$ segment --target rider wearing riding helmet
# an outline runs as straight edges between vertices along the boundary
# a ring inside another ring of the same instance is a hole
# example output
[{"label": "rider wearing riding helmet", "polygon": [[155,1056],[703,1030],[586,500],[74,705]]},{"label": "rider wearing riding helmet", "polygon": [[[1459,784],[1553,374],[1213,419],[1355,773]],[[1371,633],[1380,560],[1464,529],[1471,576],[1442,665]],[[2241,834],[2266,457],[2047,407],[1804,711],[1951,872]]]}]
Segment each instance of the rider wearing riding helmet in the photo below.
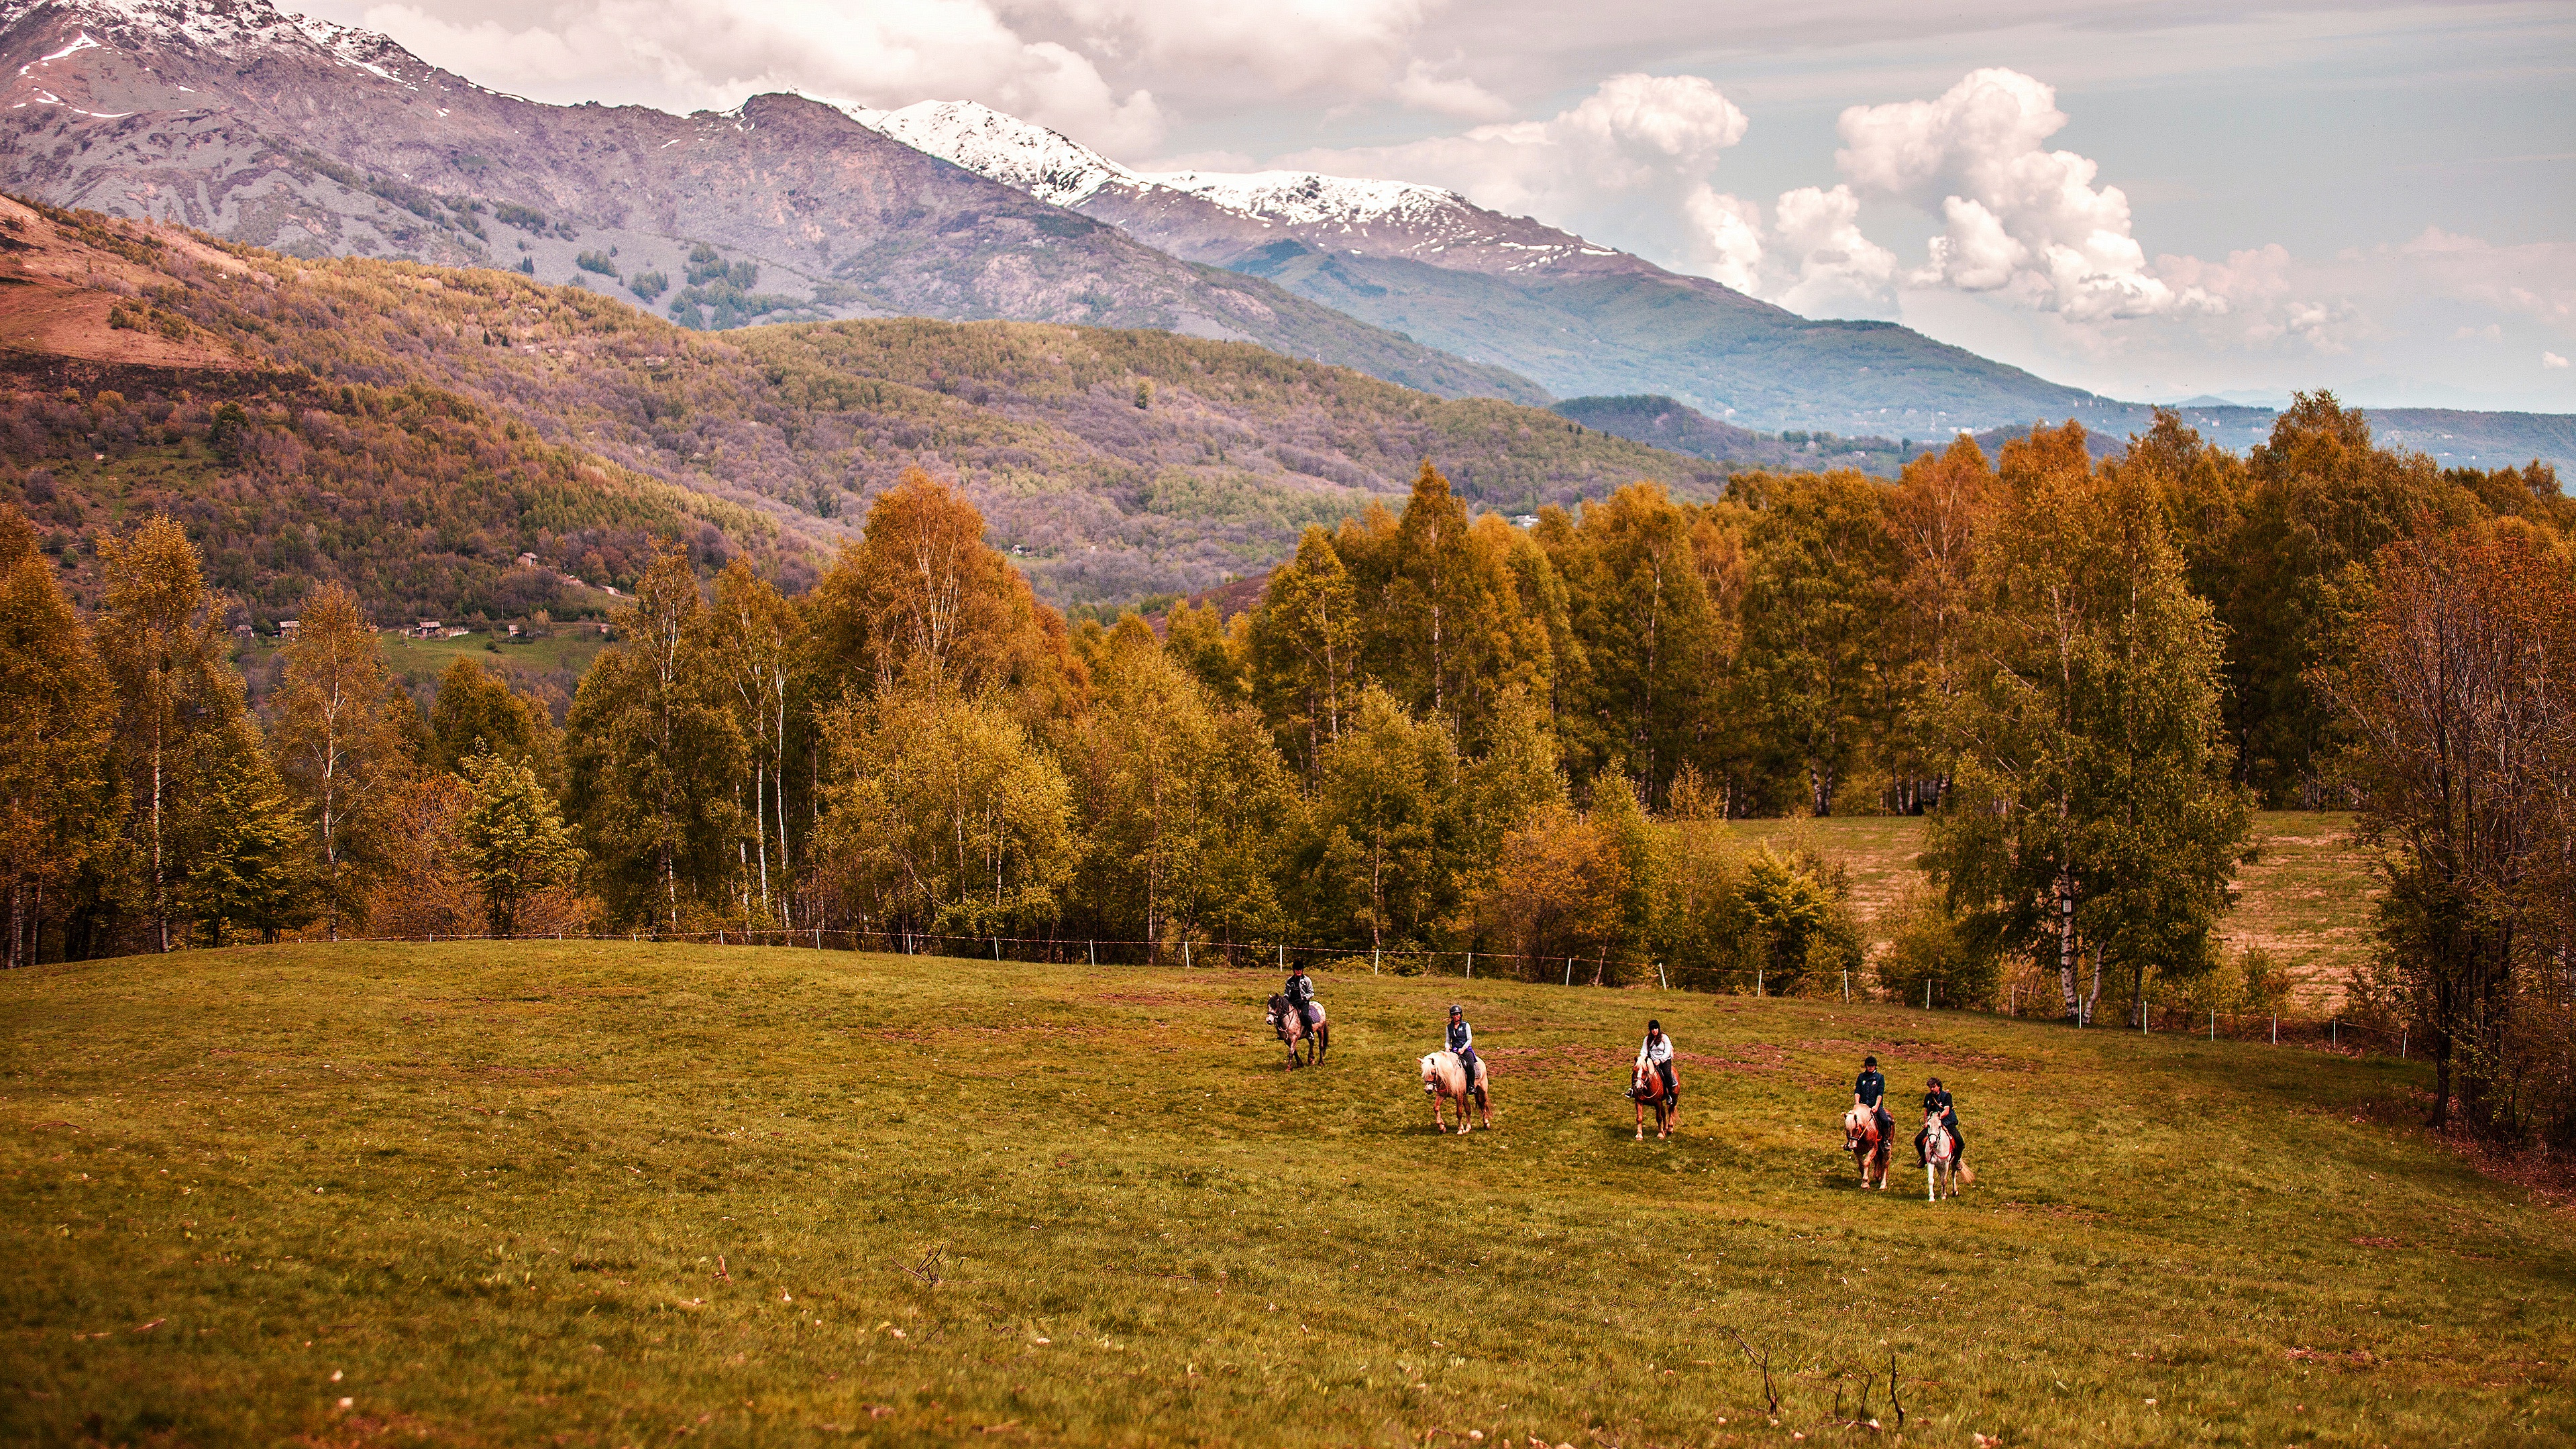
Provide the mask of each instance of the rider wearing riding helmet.
[{"label": "rider wearing riding helmet", "polygon": [[1449,1008],[1446,1029],[1446,1049],[1458,1056],[1463,1070],[1465,1083],[1472,1090],[1475,1086],[1478,1060],[1474,1051],[1472,1027],[1464,1019],[1462,1005],[1454,1003]]},{"label": "rider wearing riding helmet", "polygon": [[[1936,1114],[1952,1141],[1952,1161],[1963,1160],[1965,1144],[1959,1126],[1952,1097],[1938,1077],[1930,1077],[1923,1098],[1923,1108],[1927,1118]],[[1928,1126],[1915,1137],[1919,1166],[1926,1166]]]},{"label": "rider wearing riding helmet", "polygon": [[1659,1020],[1651,1020],[1635,1064],[1641,1069],[1652,1067],[1661,1078],[1667,1101],[1678,1105],[1678,1088],[1673,1059],[1673,1044],[1661,1028]]},{"label": "rider wearing riding helmet", "polygon": [[1892,1139],[1895,1121],[1884,1105],[1886,1084],[1874,1054],[1865,1057],[1862,1071],[1856,1081],[1854,1092],[1854,1106],[1872,1109],[1882,1144]]},{"label": "rider wearing riding helmet", "polygon": [[1301,1022],[1310,1030],[1316,1023],[1314,985],[1300,962],[1291,966],[1284,993],[1292,1007],[1298,1012]]}]

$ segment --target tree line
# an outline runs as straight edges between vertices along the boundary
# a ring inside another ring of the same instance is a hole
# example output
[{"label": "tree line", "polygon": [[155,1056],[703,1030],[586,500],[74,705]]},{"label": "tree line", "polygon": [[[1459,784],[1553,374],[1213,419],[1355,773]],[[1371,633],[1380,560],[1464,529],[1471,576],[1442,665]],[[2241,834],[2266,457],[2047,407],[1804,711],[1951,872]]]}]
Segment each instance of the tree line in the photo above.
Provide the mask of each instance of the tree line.
[{"label": "tree line", "polygon": [[[2570,508],[2547,470],[2449,470],[2373,447],[2360,415],[2306,396],[2247,459],[2208,447],[2170,417],[2106,461],[2073,424],[2008,442],[1994,460],[1965,438],[1888,483],[1849,473],[1740,475],[1704,505],[1641,483],[1526,527],[1471,510],[1426,462],[1407,503],[1308,530],[1250,611],[1069,624],[1034,596],[961,493],[916,471],[876,499],[860,540],[793,598],[740,559],[708,581],[677,545],[659,549],[562,721],[470,660],[451,669],[426,714],[393,687],[354,594],[315,590],[264,721],[246,707],[189,537],[167,518],[98,542],[104,593],[84,620],[20,519],[0,539],[10,640],[8,808],[11,961],[314,931],[509,935],[534,930],[841,929],[1264,955],[1286,943],[1369,956],[1474,949],[1490,971],[1608,982],[1658,967],[1688,982],[1790,992],[1863,965],[1848,883],[1813,851],[1739,851],[1704,823],[1759,814],[1928,813],[1930,891],[1908,902],[1871,976],[1909,998],[1982,1005],[2007,971],[2050,979],[2070,1019],[2144,1010],[2151,983],[2207,979],[2256,805],[2358,802],[2393,872],[2383,994],[2435,1030],[2442,1059],[2485,1085],[2533,1018],[2531,960],[2566,974],[2565,921],[2538,904],[2490,929],[2505,870],[2525,900],[2564,854],[2564,723],[2515,723],[2538,753],[2477,795],[2535,842],[2510,867],[2469,857],[2430,876],[2409,798],[2454,799],[2391,751],[2420,734],[2424,688],[2392,682],[2443,570],[2514,568],[2515,648],[2564,630]],[[2496,656],[2493,689],[2537,688],[2549,668]]]}]

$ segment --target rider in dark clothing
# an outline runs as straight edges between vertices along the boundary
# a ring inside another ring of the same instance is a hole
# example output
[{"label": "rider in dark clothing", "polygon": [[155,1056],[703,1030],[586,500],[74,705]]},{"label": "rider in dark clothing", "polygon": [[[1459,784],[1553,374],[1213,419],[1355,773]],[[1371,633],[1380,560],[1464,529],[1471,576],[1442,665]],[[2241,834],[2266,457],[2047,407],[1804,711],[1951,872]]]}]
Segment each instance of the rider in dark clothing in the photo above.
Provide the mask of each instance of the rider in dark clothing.
[{"label": "rider in dark clothing", "polygon": [[1473,1046],[1473,1028],[1464,1020],[1462,1006],[1453,1003],[1449,1009],[1446,1031],[1446,1048],[1460,1058],[1467,1086],[1473,1091],[1476,1083],[1477,1059]]},{"label": "rider in dark clothing", "polygon": [[[1936,1113],[1953,1141],[1953,1162],[1964,1160],[1965,1140],[1960,1131],[1952,1097],[1937,1077],[1928,1079],[1923,1099],[1923,1109],[1927,1116]],[[1917,1132],[1915,1140],[1919,1166],[1926,1165],[1928,1128]]]},{"label": "rider in dark clothing", "polygon": [[1891,1141],[1895,1125],[1894,1119],[1884,1106],[1886,1084],[1875,1055],[1865,1057],[1863,1070],[1855,1082],[1854,1104],[1872,1109],[1882,1143]]},{"label": "rider in dark clothing", "polygon": [[1298,1011],[1302,1023],[1310,1029],[1315,1025],[1314,988],[1302,965],[1292,965],[1285,987],[1285,994],[1292,1007]]}]

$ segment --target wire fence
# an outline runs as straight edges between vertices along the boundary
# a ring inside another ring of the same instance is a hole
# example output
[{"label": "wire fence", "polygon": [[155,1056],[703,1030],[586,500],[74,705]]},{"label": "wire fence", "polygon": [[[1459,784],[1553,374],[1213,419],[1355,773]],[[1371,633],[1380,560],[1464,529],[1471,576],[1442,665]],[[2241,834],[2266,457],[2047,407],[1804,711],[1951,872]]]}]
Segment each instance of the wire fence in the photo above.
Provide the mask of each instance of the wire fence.
[{"label": "wire fence", "polygon": [[[836,950],[1024,963],[1286,971],[1291,964],[1366,965],[1373,975],[1479,977],[1575,986],[1613,985],[1762,997],[1790,995],[1915,1005],[1908,994],[1888,992],[1868,969],[1825,974],[1674,964],[1658,960],[1607,955],[1555,957],[1468,949],[1325,946],[1182,939],[1158,941],[1069,936],[962,935],[893,929],[725,927],[693,932],[565,933],[518,938]],[[2088,1029],[2191,1036],[2411,1059],[2411,1031],[2336,1015],[2321,1017],[2150,1005],[2143,1012],[2123,1007],[2118,1022],[2093,1017]],[[1926,977],[1920,1009],[2053,1021],[2069,1020],[2061,995],[2007,985],[2001,1006],[1934,1005],[1934,979]],[[437,942],[438,935],[365,938],[385,942]],[[461,933],[453,941],[490,939]]]}]

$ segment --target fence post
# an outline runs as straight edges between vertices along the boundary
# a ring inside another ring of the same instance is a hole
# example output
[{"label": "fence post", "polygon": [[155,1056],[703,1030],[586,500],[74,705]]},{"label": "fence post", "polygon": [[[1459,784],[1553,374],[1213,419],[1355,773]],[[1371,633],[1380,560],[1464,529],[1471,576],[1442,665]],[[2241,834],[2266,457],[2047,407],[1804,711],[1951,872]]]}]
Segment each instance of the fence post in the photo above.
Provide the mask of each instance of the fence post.
[{"label": "fence post", "polygon": [[1191,943],[1188,938],[1184,938],[1184,969],[1188,969],[1192,966],[1191,955]]},{"label": "fence post", "polygon": [[1566,986],[1570,987],[1573,958],[1567,957],[1564,982]]},{"label": "fence post", "polygon": [[1380,948],[1373,946],[1372,953],[1372,976],[1379,974],[1380,964]]},{"label": "fence post", "polygon": [[1086,951],[1087,965],[1096,967],[1096,941],[1086,940]]},{"label": "fence post", "polygon": [[1284,971],[1284,964],[1285,948],[1283,942],[1278,947],[1278,965]]},{"label": "fence post", "polygon": [[2209,1040],[2214,1042],[2215,1036],[2215,1013],[2214,1010],[2210,1013],[2209,1036]]},{"label": "fence post", "polygon": [[1849,970],[1844,970],[1841,974],[1841,992],[1842,998],[1845,1002],[1849,1002]]},{"label": "fence post", "polygon": [[1656,964],[1661,989],[1669,991],[1669,982],[1664,970],[1663,964],[1659,960]]},{"label": "fence post", "polygon": [[2271,1044],[2278,1045],[2278,1013],[2273,1013],[2271,1023]]},{"label": "fence post", "polygon": [[2017,985],[2008,985],[2008,1016],[2017,1016]]},{"label": "fence post", "polygon": [[993,939],[992,943],[993,951],[993,960],[998,963],[1000,959],[999,952],[999,938],[997,934]]},{"label": "fence post", "polygon": [[1764,985],[1762,969],[1757,965],[1755,973],[1756,979],[1756,999],[1761,999],[1764,994]]},{"label": "fence post", "polygon": [[1472,981],[1473,956],[1474,952],[1470,949],[1465,952],[1465,978]]},{"label": "fence post", "polygon": [[2406,1059],[2408,1054],[2407,1050],[2409,1033],[2412,1029],[2401,1027],[2401,1060]]},{"label": "fence post", "polygon": [[2339,1018],[2330,1018],[2330,1045],[2339,1047]]},{"label": "fence post", "polygon": [[1925,1007],[1927,1011],[1932,1009],[1932,1002],[1933,984],[1931,978],[1927,975],[1926,984],[1926,996]]}]

